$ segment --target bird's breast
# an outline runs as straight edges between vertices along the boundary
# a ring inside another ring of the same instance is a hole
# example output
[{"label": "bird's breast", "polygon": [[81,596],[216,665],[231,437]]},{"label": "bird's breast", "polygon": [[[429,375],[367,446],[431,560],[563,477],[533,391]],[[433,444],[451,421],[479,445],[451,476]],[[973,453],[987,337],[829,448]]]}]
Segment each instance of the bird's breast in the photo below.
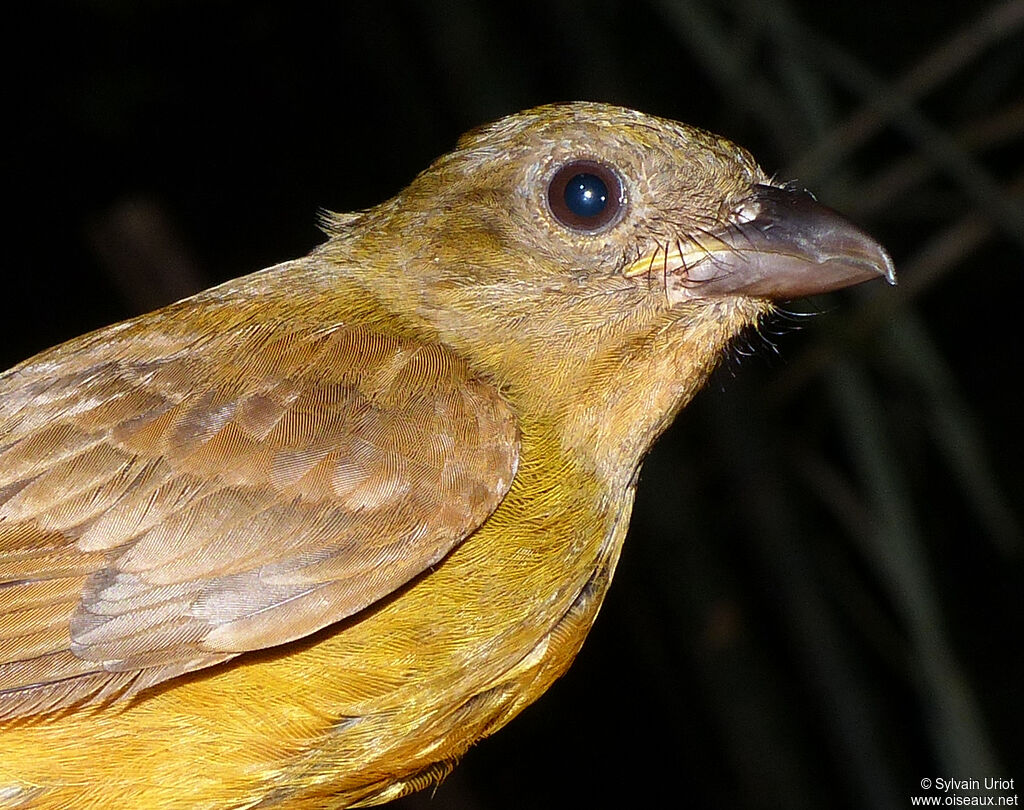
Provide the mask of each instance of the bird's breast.
[{"label": "bird's breast", "polygon": [[[241,797],[258,798],[272,790],[285,807],[318,798],[386,798],[437,777],[476,740],[497,730],[535,699],[570,666],[596,616],[616,562],[632,501],[632,489],[611,494],[578,459],[565,450],[556,430],[526,424],[523,429],[520,463],[511,490],[489,519],[443,561],[385,601],[310,638],[252,654],[172,682],[126,704],[39,718],[4,730],[4,763],[0,772],[0,808],[6,795],[35,807],[76,807],[107,795],[131,795],[147,806],[182,806],[181,784],[206,801],[221,795],[229,807]],[[129,755],[160,765],[146,770],[116,768]]]}]

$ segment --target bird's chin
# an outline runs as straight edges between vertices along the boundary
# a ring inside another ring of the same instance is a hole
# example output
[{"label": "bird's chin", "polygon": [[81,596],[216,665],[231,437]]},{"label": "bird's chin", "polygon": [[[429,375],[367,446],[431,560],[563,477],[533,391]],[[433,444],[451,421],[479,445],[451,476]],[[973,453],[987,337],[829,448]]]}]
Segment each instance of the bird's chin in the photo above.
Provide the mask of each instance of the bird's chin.
[{"label": "bird's chin", "polygon": [[716,232],[700,233],[665,250],[662,245],[628,265],[623,272],[626,277],[657,275],[672,302],[723,296],[743,296],[782,300],[826,293],[881,277],[895,285],[895,270],[891,259],[880,244],[839,213],[817,202],[807,191],[758,184],[750,197],[737,207],[731,224]]}]

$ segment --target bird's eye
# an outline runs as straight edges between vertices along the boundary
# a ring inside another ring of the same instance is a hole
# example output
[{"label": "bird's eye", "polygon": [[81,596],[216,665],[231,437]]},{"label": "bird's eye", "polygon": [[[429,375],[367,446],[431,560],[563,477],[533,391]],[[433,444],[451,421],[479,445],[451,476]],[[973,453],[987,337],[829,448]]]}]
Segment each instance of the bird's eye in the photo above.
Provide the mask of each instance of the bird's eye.
[{"label": "bird's eye", "polygon": [[553,175],[547,190],[548,203],[552,214],[561,224],[575,231],[591,233],[602,229],[618,219],[623,203],[622,184],[616,172],[606,165],[590,160],[577,160],[564,165]]}]

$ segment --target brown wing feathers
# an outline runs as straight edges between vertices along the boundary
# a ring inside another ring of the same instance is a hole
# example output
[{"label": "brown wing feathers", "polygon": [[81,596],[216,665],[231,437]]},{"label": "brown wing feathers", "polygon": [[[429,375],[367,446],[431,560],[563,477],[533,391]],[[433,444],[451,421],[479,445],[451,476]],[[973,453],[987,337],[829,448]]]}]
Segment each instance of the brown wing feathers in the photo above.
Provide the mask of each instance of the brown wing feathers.
[{"label": "brown wing feathers", "polygon": [[518,452],[515,422],[501,398],[444,348],[356,329],[271,337],[268,330],[250,329],[243,339],[208,340],[202,354],[134,362],[96,341],[85,366],[39,358],[0,379],[0,542],[0,715],[23,714],[127,693],[236,654],[293,640],[364,608],[439,560],[492,512],[512,481]]}]

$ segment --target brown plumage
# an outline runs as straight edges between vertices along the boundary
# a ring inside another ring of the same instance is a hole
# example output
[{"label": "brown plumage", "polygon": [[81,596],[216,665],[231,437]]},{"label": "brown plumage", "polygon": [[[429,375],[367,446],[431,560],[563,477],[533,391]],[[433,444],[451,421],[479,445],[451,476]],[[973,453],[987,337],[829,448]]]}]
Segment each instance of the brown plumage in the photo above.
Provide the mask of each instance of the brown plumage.
[{"label": "brown plumage", "polygon": [[328,241],[303,259],[273,267],[42,353],[0,377],[0,759],[0,807],[336,807],[384,801],[438,779],[473,741],[493,732],[544,691],[570,664],[601,605],[626,530],[638,465],[656,437],[699,388],[731,339],[771,309],[770,299],[830,290],[893,271],[882,249],[848,223],[796,191],[774,187],[744,150],[705,132],[619,108],[579,104],[538,108],[472,132],[397,197],[363,213],[327,217]]}]

